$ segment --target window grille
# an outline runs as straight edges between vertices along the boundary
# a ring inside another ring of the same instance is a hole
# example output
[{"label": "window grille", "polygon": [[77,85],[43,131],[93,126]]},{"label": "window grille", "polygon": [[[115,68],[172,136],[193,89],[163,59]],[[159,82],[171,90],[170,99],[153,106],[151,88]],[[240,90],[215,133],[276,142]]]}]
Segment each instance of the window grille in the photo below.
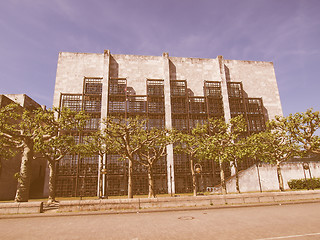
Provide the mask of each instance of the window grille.
[{"label": "window grille", "polygon": [[171,100],[171,109],[172,113],[186,113],[188,112],[187,103],[187,99],[184,97],[172,97]]},{"label": "window grille", "polygon": [[244,104],[243,99],[235,98],[229,98],[229,102],[231,117],[233,117],[238,115],[245,114],[245,108]]},{"label": "window grille", "polygon": [[242,96],[242,84],[238,82],[228,82],[227,85],[228,91],[228,95],[229,97],[242,98],[243,94]]},{"label": "window grille", "polygon": [[59,197],[70,197],[75,196],[76,182],[76,177],[69,177],[59,176],[58,174],[56,181],[56,196]]},{"label": "window grille", "polygon": [[147,104],[146,97],[142,96],[128,96],[129,104],[128,102],[129,107],[128,108],[128,112],[135,113],[146,113],[147,108],[146,107]]},{"label": "window grille", "polygon": [[94,156],[86,157],[82,157],[81,161],[79,174],[83,176],[94,175],[98,176],[98,172],[99,156],[97,155],[92,155]]},{"label": "window grille", "polygon": [[113,175],[107,175],[107,185],[108,196],[125,195],[127,194],[127,180],[125,176]]},{"label": "window grille", "polygon": [[134,164],[133,170],[134,172],[137,176],[143,174],[141,175],[145,175],[147,174],[147,170],[145,166],[138,164]]},{"label": "window grille", "polygon": [[168,185],[166,172],[163,174],[155,174],[154,184],[155,184],[156,193],[159,194],[163,194],[168,193]]},{"label": "window grille", "polygon": [[207,106],[206,105],[205,98],[203,97],[189,97],[189,113],[194,114],[199,114],[206,113]]},{"label": "window grille", "polygon": [[184,172],[189,172],[190,170],[190,165],[189,158],[187,154],[174,154],[174,166],[175,172],[179,173]]},{"label": "window grille", "polygon": [[205,84],[205,96],[211,97],[215,97],[220,98],[222,96],[221,89],[221,83],[219,82],[206,81]]},{"label": "window grille", "polygon": [[126,100],[125,96],[111,96],[109,97],[108,106],[108,110],[110,113],[117,112],[125,112],[126,106]]},{"label": "window grille", "polygon": [[198,125],[203,125],[207,123],[208,119],[207,115],[192,115],[190,116],[189,125],[190,129],[194,128]]},{"label": "window grille", "polygon": [[166,157],[162,157],[161,159],[154,164],[154,169],[153,169],[154,174],[164,174],[166,177],[167,171],[167,164]]},{"label": "window grille", "polygon": [[65,107],[68,108],[73,111],[81,111],[82,109],[82,95],[80,94],[62,94],[61,97],[61,107]]},{"label": "window grille", "polygon": [[172,80],[171,82],[170,80],[171,91],[171,95],[174,96],[185,96],[187,92],[186,80],[185,82],[185,80]]},{"label": "window grille", "polygon": [[126,95],[127,88],[126,85],[127,84],[126,79],[110,79],[109,82],[109,95]]},{"label": "window grille", "polygon": [[77,144],[79,144],[81,141],[81,139],[79,135],[77,134],[76,134],[72,137],[74,138],[74,142]]},{"label": "window grille", "polygon": [[84,98],[84,111],[89,113],[93,112],[101,112],[101,96],[94,96],[86,95]]},{"label": "window grille", "polygon": [[191,174],[189,156],[186,154],[180,154],[174,153],[173,157],[174,159],[174,167],[175,187],[176,193],[179,193],[192,192],[192,178]]},{"label": "window grille", "polygon": [[85,78],[84,81],[84,93],[87,94],[102,94],[102,79],[100,78]]},{"label": "window grille", "polygon": [[148,118],[148,127],[149,129],[153,128],[157,128],[162,129],[165,127],[165,120],[164,115],[149,115]]},{"label": "window grille", "polygon": [[108,156],[107,154],[107,170],[108,174],[113,175],[124,174],[126,170],[127,162],[128,161],[122,160],[121,162],[120,157],[120,155],[113,155],[109,154]]},{"label": "window grille", "polygon": [[100,121],[101,119],[100,114],[95,114],[97,115],[91,115],[89,119],[86,122],[85,126],[85,130],[94,130],[92,131],[100,129]]},{"label": "window grille", "polygon": [[58,164],[57,170],[57,174],[62,176],[65,175],[76,175],[78,170],[78,159],[79,159],[78,155],[69,155],[71,154],[64,156],[64,158],[59,161]]},{"label": "window grille", "polygon": [[222,99],[210,98],[209,97],[207,98],[208,104],[208,110],[210,117],[211,115],[216,116],[224,116],[224,112],[223,103]]},{"label": "window grille", "polygon": [[147,82],[147,95],[163,96],[164,94],[164,81],[162,80],[154,80],[148,79]]},{"label": "window grille", "polygon": [[135,184],[133,186],[134,194],[138,194],[140,195],[144,194],[148,194],[148,180],[146,174],[144,175],[135,175],[133,178],[133,180]]},{"label": "window grille", "polygon": [[161,114],[164,113],[164,98],[150,97],[148,97],[148,112],[151,113],[157,113]]},{"label": "window grille", "polygon": [[186,174],[182,175],[178,174],[175,174],[175,192],[178,193],[189,193],[193,191],[192,184],[192,179],[191,174]]},{"label": "window grille", "polygon": [[97,176],[92,176],[88,177],[80,177],[79,179],[78,192],[78,196],[96,196],[97,194],[97,184],[98,180]]},{"label": "window grille", "polygon": [[186,115],[172,115],[172,127],[177,130],[183,131],[187,131],[188,129],[188,116]]},{"label": "window grille", "polygon": [[266,130],[266,127],[263,115],[248,115],[248,121],[249,131],[252,132],[260,132]]},{"label": "window grille", "polygon": [[263,114],[262,103],[262,99],[260,98],[248,98],[247,100],[246,98],[247,109],[247,113],[250,114]]}]

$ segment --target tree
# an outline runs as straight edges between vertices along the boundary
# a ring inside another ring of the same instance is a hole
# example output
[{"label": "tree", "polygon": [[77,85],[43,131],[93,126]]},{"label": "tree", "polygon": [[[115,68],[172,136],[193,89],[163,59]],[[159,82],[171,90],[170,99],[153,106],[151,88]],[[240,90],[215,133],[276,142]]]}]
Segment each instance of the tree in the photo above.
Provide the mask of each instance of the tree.
[{"label": "tree", "polygon": [[82,131],[88,118],[89,117],[82,112],[76,112],[66,108],[59,109],[55,108],[53,109],[49,109],[45,111],[37,111],[34,117],[42,125],[37,131],[38,135],[35,141],[34,147],[35,151],[39,153],[47,160],[49,169],[49,190],[48,205],[56,201],[55,197],[56,193],[56,164],[64,157],[68,154],[75,153],[79,149],[73,135],[68,132],[71,130],[76,130],[78,134]]},{"label": "tree", "polygon": [[41,123],[37,121],[34,117],[36,113],[43,110],[39,109],[34,111],[29,111],[16,104],[10,104],[0,109],[0,137],[6,145],[14,146],[17,150],[22,152],[22,156],[21,163],[20,172],[18,175],[18,185],[16,194],[15,201],[20,202],[24,202],[28,201],[29,195],[29,191],[31,175],[30,166],[31,168],[31,162],[34,156],[34,144],[35,140],[39,137],[39,128],[41,128]]},{"label": "tree", "polygon": [[236,185],[236,189],[238,193],[240,193],[239,178],[239,166],[238,168],[239,163],[246,159],[247,159],[249,153],[248,150],[247,142],[247,138],[243,137],[228,145],[230,146],[225,150],[229,153],[227,154],[230,158],[229,162],[230,161],[235,170]]},{"label": "tree", "polygon": [[265,141],[261,141],[264,137],[262,136],[266,133],[263,132],[259,132],[261,133],[256,133],[251,135],[246,138],[246,143],[247,147],[246,149],[248,158],[252,158],[256,164],[259,183],[260,190],[262,193],[262,190],[260,176],[258,165],[261,162],[268,162],[269,157],[268,153],[269,152],[265,150],[268,149],[266,144]]},{"label": "tree", "polygon": [[135,161],[135,157],[137,153],[140,149],[141,145],[139,137],[143,133],[143,129],[144,129],[146,125],[146,121],[139,118],[117,119],[109,117],[105,119],[104,118],[103,123],[105,126],[103,129],[104,134],[109,137],[112,141],[112,143],[117,150],[117,152],[123,159],[128,160],[128,198],[133,198],[133,183],[132,179],[133,169],[133,162]]},{"label": "tree", "polygon": [[[22,157],[20,169],[18,176],[18,186],[15,201],[20,202],[26,202],[29,198],[29,191],[31,175],[31,162],[34,158],[34,153],[39,152],[47,159],[50,170],[50,194],[54,194],[54,177],[55,173],[54,166],[54,162],[60,159],[70,150],[71,136],[64,136],[60,132],[72,129],[82,127],[78,124],[84,124],[84,122],[79,121],[84,118],[84,113],[77,113],[66,109],[60,110],[56,109],[52,110],[45,110],[41,108],[31,111],[24,109],[17,104],[10,104],[0,110],[0,140],[6,144],[13,147],[18,151],[22,151]],[[53,114],[58,113],[60,116],[57,120]],[[54,200],[54,195],[50,195],[49,199]]]},{"label": "tree", "polygon": [[313,153],[320,154],[320,136],[316,134],[320,127],[320,111],[313,111],[313,109],[308,109],[306,112],[291,114],[287,117],[281,117],[277,116],[273,124],[284,131],[288,133],[290,137],[302,146],[302,154],[307,156]]},{"label": "tree", "polygon": [[251,156],[262,161],[274,164],[276,164],[277,170],[277,174],[279,186],[280,191],[284,191],[284,186],[283,179],[281,171],[281,164],[297,154],[299,148],[297,144],[291,139],[287,133],[276,127],[272,121],[268,125],[267,131],[258,133],[250,136],[248,141],[250,142],[251,148],[253,150]]},{"label": "tree", "polygon": [[15,149],[15,145],[11,142],[6,140],[7,139],[0,134],[0,174],[1,176],[2,163],[3,160],[7,160],[14,156],[16,153]]},{"label": "tree", "polygon": [[[84,143],[80,144],[79,147],[78,151],[81,155],[88,156],[95,154],[99,155],[100,162],[99,177],[99,197],[103,196],[102,182],[103,174],[107,174],[107,172],[103,171],[102,173],[102,169],[106,170],[106,166],[104,166],[103,161],[104,158],[106,154],[113,154],[118,152],[117,149],[117,144],[114,144],[112,138],[108,135],[107,135],[105,131],[101,130],[100,130],[96,132],[95,132],[88,136],[84,139]],[[107,193],[104,197],[108,197]]]},{"label": "tree", "polygon": [[190,167],[192,177],[193,189],[193,195],[196,196],[197,194],[197,186],[196,175],[195,171],[194,166],[196,162],[201,161],[201,155],[199,155],[200,152],[203,147],[204,141],[206,137],[207,131],[207,127],[203,125],[197,125],[196,128],[192,129],[190,133],[183,133],[181,132],[177,134],[177,139],[179,139],[179,144],[175,147],[175,151],[179,153],[184,153],[189,155]]},{"label": "tree", "polygon": [[148,197],[153,199],[156,195],[154,184],[153,170],[154,166],[159,160],[167,155],[166,149],[167,145],[172,144],[175,140],[173,131],[166,130],[162,129],[152,128],[151,130],[143,129],[140,135],[134,136],[137,138],[139,145],[137,153],[138,158],[134,160],[145,167],[146,167],[148,174]]},{"label": "tree", "polygon": [[222,119],[210,119],[208,125],[209,134],[206,139],[206,144],[203,145],[203,154],[219,163],[220,171],[220,176],[222,189],[222,193],[225,194],[227,193],[223,164],[230,162],[230,153],[234,146],[235,141],[237,141],[241,134],[246,131],[247,124],[244,120],[242,115],[237,116],[233,118],[232,117],[229,123],[227,123]]}]

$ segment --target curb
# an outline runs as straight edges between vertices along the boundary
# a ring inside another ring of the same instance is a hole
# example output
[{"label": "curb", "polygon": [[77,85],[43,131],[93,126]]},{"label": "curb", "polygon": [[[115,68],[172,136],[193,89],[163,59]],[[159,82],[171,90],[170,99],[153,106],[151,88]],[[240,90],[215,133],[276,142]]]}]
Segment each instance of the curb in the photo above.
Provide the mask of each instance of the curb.
[{"label": "curb", "polygon": [[39,213],[43,213],[43,202],[15,202],[13,203],[0,203],[0,214],[24,214]]},{"label": "curb", "polygon": [[271,206],[282,205],[305,204],[311,204],[320,203],[320,199],[311,199],[309,200],[303,200],[276,202],[255,203],[239,204],[230,204],[209,206],[189,207],[162,208],[138,209],[111,210],[88,211],[68,212],[39,213],[18,214],[14,214],[0,215],[0,219],[26,218],[49,217],[60,217],[77,216],[100,215],[126,214],[154,213],[186,211],[207,210],[221,209],[232,208],[236,208],[259,207]]}]

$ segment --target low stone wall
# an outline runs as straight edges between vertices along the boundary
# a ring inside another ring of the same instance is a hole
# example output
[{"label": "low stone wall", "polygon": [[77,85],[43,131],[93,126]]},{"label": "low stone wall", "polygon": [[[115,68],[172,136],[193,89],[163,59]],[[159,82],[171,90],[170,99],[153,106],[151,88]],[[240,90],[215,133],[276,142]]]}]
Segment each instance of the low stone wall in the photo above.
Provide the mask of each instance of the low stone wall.
[{"label": "low stone wall", "polygon": [[42,213],[43,211],[43,202],[23,202],[19,203],[0,203],[0,214],[8,214],[33,213]]},{"label": "low stone wall", "polygon": [[[260,184],[262,191],[270,191],[279,190],[279,186],[276,167],[277,166],[273,165],[264,163],[257,166],[255,165],[239,173],[239,186],[241,192],[249,192],[260,191]],[[303,162],[289,162],[281,164],[281,170],[283,178],[284,184],[284,189],[290,189],[287,182],[292,179],[299,179],[310,178],[310,176],[313,178],[320,178],[320,162],[309,162],[310,172],[308,169],[307,171],[303,169]],[[234,175],[226,182],[228,192],[232,193],[236,192],[236,180]],[[218,192],[222,191],[219,187]]]},{"label": "low stone wall", "polygon": [[66,212],[89,211],[110,211],[129,210],[152,209],[178,208],[181,207],[205,207],[227,205],[249,204],[270,203],[297,201],[320,200],[320,190],[312,190],[308,191],[286,192],[253,193],[220,195],[200,196],[194,197],[190,196],[184,197],[167,197],[151,199],[144,198],[124,199],[114,199],[92,200],[64,201],[60,201],[59,212]]}]

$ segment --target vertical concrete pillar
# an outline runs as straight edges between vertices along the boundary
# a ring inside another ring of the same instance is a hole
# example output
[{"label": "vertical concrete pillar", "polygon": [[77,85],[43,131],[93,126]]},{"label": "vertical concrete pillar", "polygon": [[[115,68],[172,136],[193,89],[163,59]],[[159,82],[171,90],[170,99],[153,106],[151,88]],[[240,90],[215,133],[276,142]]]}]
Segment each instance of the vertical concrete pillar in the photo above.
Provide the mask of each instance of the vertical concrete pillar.
[{"label": "vertical concrete pillar", "polygon": [[104,52],[104,56],[103,60],[104,62],[103,67],[103,71],[102,90],[102,98],[101,115],[101,119],[106,118],[107,116],[108,97],[108,84],[110,72],[110,52],[109,50],[105,50]]},{"label": "vertical concrete pillar", "polygon": [[221,82],[221,86],[223,102],[224,110],[224,117],[226,122],[229,122],[231,118],[231,117],[228,94],[226,77],[225,72],[225,68],[224,63],[223,56],[218,56],[217,58],[219,65],[220,76]]},{"label": "vertical concrete pillar", "polygon": [[[108,86],[110,71],[110,50],[105,50],[104,53],[103,62],[104,60],[103,66],[103,70],[102,89],[101,110],[101,121],[105,118],[107,117],[108,99]],[[98,183],[98,189],[97,193],[98,197],[102,197],[106,196],[106,173],[105,175],[104,173],[102,178],[100,177],[101,171],[101,169],[106,168],[107,168],[106,163],[107,165],[106,159],[106,155],[104,155],[102,160],[100,156],[99,158],[99,162]],[[102,196],[98,196],[100,195],[100,188],[99,190],[100,182],[102,179]],[[100,128],[103,129],[104,126],[101,124]]]},{"label": "vertical concrete pillar", "polygon": [[[163,68],[164,90],[165,112],[165,127],[168,129],[172,129],[171,102],[170,80],[169,58],[169,54],[167,53],[163,53]],[[173,144],[167,146],[167,177],[168,189],[168,193],[173,194],[175,193],[174,169],[173,152]]]},{"label": "vertical concrete pillar", "polygon": [[[225,68],[223,56],[219,56],[217,57],[219,64],[220,75],[221,81],[221,86],[222,94],[224,109],[224,114],[225,120],[227,123],[230,122],[231,116],[229,101],[227,85],[225,70]],[[231,176],[234,175],[235,175],[235,170],[234,166],[231,165]]]}]

